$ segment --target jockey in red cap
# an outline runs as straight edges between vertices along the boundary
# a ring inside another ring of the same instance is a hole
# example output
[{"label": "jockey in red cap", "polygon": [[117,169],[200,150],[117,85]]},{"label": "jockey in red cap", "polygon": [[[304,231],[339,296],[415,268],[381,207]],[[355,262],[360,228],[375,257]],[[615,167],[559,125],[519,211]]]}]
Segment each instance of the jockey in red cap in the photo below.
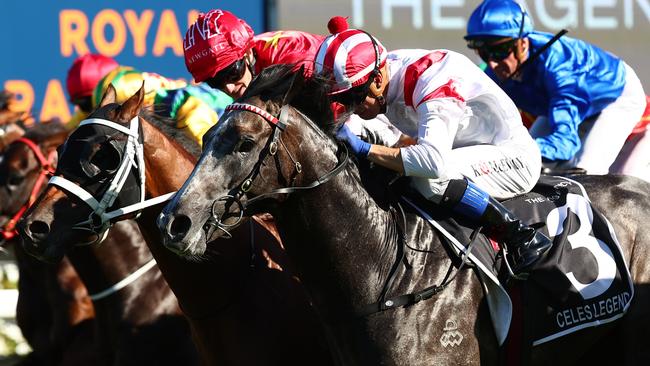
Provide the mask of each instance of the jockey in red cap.
[{"label": "jockey in red cap", "polygon": [[170,117],[176,121],[177,127],[182,129],[200,144],[203,133],[217,122],[218,116],[233,99],[222,93],[214,90],[204,85],[189,85],[183,80],[172,80],[157,74],[135,70],[131,67],[119,65],[115,60],[101,55],[93,54],[87,54],[76,59],[68,72],[67,86],[71,101],[78,106],[77,112],[67,123],[68,129],[74,129],[96,106],[109,84],[113,84],[117,92],[117,102],[123,102],[137,91],[144,83],[145,89],[145,105],[157,104],[156,112],[166,117]]},{"label": "jockey in red cap", "polygon": [[341,140],[346,141],[356,155],[410,177],[412,186],[426,198],[450,209],[482,225],[493,239],[505,244],[512,257],[514,273],[524,274],[537,259],[550,248],[551,242],[547,237],[521,222],[492,196],[503,199],[530,192],[540,176],[541,158],[539,150],[523,125],[515,104],[487,75],[465,56],[449,50],[403,50],[388,52],[379,41],[365,31],[348,28],[340,25],[330,28],[333,34],[324,41],[319,50],[315,62],[315,72],[332,81],[331,98],[349,111],[353,111],[365,119],[372,119],[382,112],[389,121],[406,134],[417,138],[415,144],[399,148],[373,144],[363,141],[344,124],[337,135]]},{"label": "jockey in red cap", "polygon": [[112,58],[98,54],[89,53],[75,59],[67,74],[66,83],[67,89],[71,102],[76,105],[84,116],[92,111],[92,94],[98,82],[110,72],[120,65]]},{"label": "jockey in red cap", "polygon": [[255,36],[250,26],[244,21],[227,11],[217,9],[201,14],[193,25],[188,29],[183,42],[186,67],[193,76],[196,82],[206,81],[211,87],[219,89],[234,98],[241,97],[254,76],[264,68],[274,64],[289,64],[304,65],[308,76],[312,69],[311,65],[317,48],[325,37],[298,31],[282,31],[268,32]]}]

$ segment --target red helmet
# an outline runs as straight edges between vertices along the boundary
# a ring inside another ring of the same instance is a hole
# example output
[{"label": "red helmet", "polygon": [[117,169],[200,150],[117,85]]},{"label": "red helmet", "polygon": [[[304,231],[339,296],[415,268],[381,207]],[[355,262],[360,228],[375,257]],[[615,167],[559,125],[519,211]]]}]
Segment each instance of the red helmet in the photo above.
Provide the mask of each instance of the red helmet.
[{"label": "red helmet", "polygon": [[355,29],[347,29],[347,23],[336,17],[331,20],[328,26],[332,35],[326,38],[320,47],[316,56],[315,67],[317,73],[326,73],[333,79],[332,94],[343,92],[356,86],[364,84],[368,79],[371,73],[383,65],[387,56],[387,51],[378,40],[364,31]]},{"label": "red helmet", "polygon": [[183,42],[186,67],[193,76],[196,82],[202,82],[214,76],[221,70],[236,61],[244,57],[247,51],[253,47],[253,31],[247,23],[227,11],[217,9],[206,13],[201,13],[196,21],[187,31]]},{"label": "red helmet", "polygon": [[66,82],[67,90],[71,100],[75,100],[84,97],[88,97],[92,96],[93,90],[102,78],[120,65],[114,59],[98,54],[93,54],[89,53],[75,59],[72,65],[68,71]]}]

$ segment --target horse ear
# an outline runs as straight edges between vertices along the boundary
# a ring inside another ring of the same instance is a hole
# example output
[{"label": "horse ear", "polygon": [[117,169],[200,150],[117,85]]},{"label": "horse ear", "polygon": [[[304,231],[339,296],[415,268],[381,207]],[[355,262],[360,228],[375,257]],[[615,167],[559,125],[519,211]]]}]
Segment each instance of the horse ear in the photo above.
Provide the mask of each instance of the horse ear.
[{"label": "horse ear", "polygon": [[116,90],[112,84],[112,83],[108,85],[108,86],[102,97],[102,98],[99,104],[99,107],[103,107],[109,104],[114,103],[115,103],[117,94]]},{"label": "horse ear", "polygon": [[289,104],[294,98],[298,93],[302,92],[305,81],[304,73],[305,69],[304,64],[298,70],[294,72],[294,75],[289,88],[285,94],[283,100],[283,105]]},{"label": "horse ear", "polygon": [[133,118],[138,115],[142,107],[144,99],[144,80],[141,87],[134,95],[133,95],[123,103],[120,109],[119,115],[120,119],[125,121],[129,121]]}]

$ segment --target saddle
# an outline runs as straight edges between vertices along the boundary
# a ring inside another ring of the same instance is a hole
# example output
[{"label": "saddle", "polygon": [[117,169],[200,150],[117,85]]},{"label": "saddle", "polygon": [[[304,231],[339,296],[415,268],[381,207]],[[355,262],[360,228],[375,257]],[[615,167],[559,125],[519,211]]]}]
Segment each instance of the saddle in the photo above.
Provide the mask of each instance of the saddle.
[{"label": "saddle", "polygon": [[[542,176],[536,187],[529,193],[504,201],[503,204],[522,220],[551,238],[554,244],[547,254],[534,265],[527,281],[512,281],[508,274],[499,245],[482,236],[476,238],[467,252],[471,234],[476,228],[458,218],[440,215],[440,208],[433,210],[424,198],[402,197],[404,206],[426,219],[441,233],[456,259],[465,257],[471,262],[484,285],[486,298],[499,344],[505,345],[511,327],[521,327],[522,334],[514,335],[528,348],[543,344],[587,327],[594,327],[619,319],[627,310],[634,294],[630,273],[613,229],[605,217],[592,207],[584,187],[576,181],[564,177]],[[511,324],[514,311],[523,312],[523,324]],[[513,303],[521,303],[522,308],[513,308]],[[514,299],[511,292],[516,294]]]}]

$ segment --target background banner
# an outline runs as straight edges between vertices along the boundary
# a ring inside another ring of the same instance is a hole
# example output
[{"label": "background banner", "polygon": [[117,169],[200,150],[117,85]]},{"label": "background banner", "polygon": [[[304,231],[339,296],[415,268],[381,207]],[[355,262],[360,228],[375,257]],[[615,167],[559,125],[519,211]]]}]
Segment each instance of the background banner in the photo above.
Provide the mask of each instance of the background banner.
[{"label": "background banner", "polygon": [[[296,29],[327,35],[327,22],[332,15],[349,16],[350,27],[362,28],[374,35],[390,50],[405,48],[422,48],[426,49],[445,48],[463,53],[479,63],[479,58],[467,48],[463,38],[469,16],[481,1],[476,0],[277,0],[277,23],[271,26],[283,29]],[[569,30],[568,36],[585,40],[620,57],[633,67],[643,83],[646,93],[650,93],[650,66],[647,61],[650,56],[650,0],[521,0],[532,17],[536,30],[554,33],[565,27]]]},{"label": "background banner", "polygon": [[4,36],[0,61],[0,88],[9,90],[17,94],[20,102],[18,108],[31,110],[37,120],[46,120],[57,116],[66,122],[73,111],[65,89],[66,72],[76,57],[87,52],[96,52],[112,57],[120,64],[131,66],[142,71],[155,72],[167,77],[192,79],[184,65],[182,40],[189,24],[194,21],[199,12],[205,12],[216,7],[230,11],[246,20],[256,33],[266,30],[266,13],[264,0],[227,0],[215,1],[201,0],[185,1],[171,0],[139,1],[127,0],[96,1],[76,0],[20,0],[16,1],[3,1],[0,13],[0,33]]}]

